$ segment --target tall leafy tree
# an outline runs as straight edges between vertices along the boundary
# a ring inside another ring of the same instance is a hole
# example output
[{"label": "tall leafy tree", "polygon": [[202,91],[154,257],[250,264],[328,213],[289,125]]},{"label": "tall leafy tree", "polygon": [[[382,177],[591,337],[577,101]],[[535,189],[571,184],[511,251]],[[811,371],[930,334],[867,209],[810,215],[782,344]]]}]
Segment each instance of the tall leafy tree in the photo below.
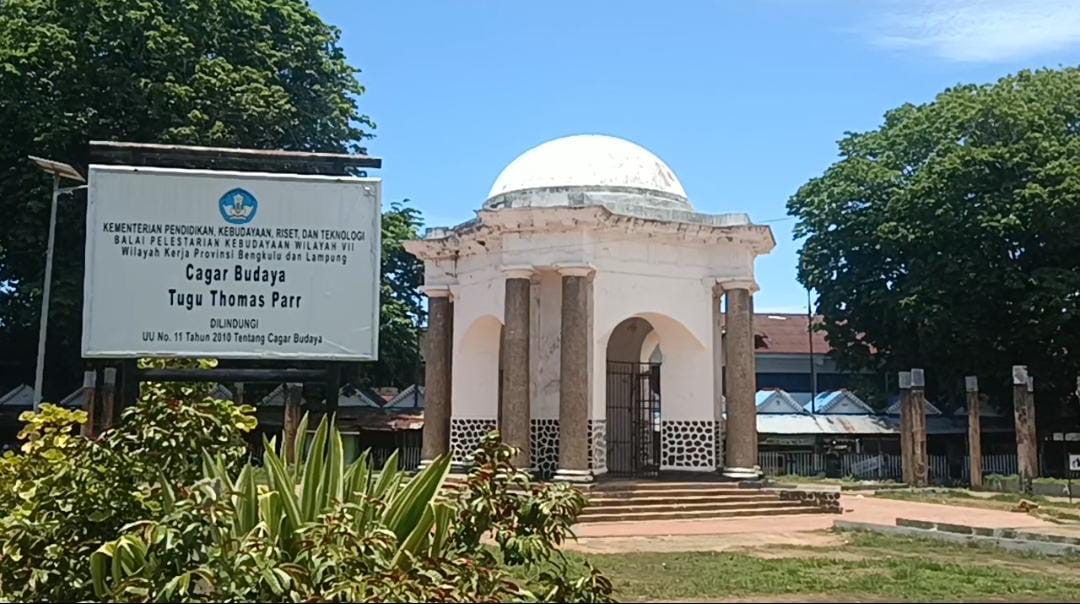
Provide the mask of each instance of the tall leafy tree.
[{"label": "tall leafy tree", "polygon": [[946,90],[927,104],[902,106],[886,113],[881,127],[869,132],[849,133],[839,142],[840,160],[799,189],[787,206],[798,221],[795,236],[804,239],[798,278],[819,293],[818,307],[829,339],[839,359],[849,367],[896,370],[913,366],[926,367],[930,387],[939,398],[959,393],[963,374],[979,374],[999,400],[1006,399],[1010,364],[1029,364],[1039,389],[1055,394],[1044,399],[1058,400],[1074,387],[1080,358],[1080,220],[1080,68],[1020,72],[988,85],[964,85]]},{"label": "tall leafy tree", "polygon": [[[29,153],[86,165],[87,140],[96,139],[328,151],[356,151],[375,125],[358,109],[357,98],[364,90],[339,46],[339,30],[321,21],[304,0],[5,0],[0,3],[0,265],[0,367],[10,379],[32,379],[49,210],[49,181],[25,159]],[[78,381],[85,195],[79,194],[60,203],[51,312],[46,395],[63,395]]]},{"label": "tall leafy tree", "polygon": [[382,216],[382,269],[379,359],[375,364],[354,367],[349,379],[358,385],[406,387],[420,381],[421,356],[420,327],[425,321],[426,313],[420,291],[423,280],[423,264],[415,257],[405,251],[402,243],[407,240],[417,239],[422,222],[420,213],[405,202],[392,202]]}]

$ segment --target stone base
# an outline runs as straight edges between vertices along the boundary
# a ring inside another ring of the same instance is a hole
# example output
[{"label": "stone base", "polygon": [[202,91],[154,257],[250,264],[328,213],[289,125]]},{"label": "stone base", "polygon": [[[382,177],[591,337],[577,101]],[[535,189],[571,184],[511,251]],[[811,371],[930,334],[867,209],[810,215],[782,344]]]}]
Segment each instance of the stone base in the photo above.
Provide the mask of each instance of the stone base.
[{"label": "stone base", "polygon": [[762,475],[762,473],[758,467],[749,468],[725,467],[722,472],[723,476],[733,479],[746,480],[759,479]]},{"label": "stone base", "polygon": [[560,468],[555,472],[553,480],[556,481],[580,484],[585,483],[590,483],[594,481],[594,476],[592,470],[573,470]]}]

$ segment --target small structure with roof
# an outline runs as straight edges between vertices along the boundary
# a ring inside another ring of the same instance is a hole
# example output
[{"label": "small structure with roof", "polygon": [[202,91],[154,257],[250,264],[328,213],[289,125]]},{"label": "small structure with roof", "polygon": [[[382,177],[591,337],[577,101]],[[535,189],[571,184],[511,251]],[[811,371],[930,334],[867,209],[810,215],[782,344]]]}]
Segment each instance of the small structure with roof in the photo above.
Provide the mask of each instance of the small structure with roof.
[{"label": "small structure with roof", "polygon": [[829,392],[822,392],[812,401],[804,404],[804,410],[818,414],[839,415],[868,415],[876,413],[873,409],[852,392],[848,390],[838,390]]},{"label": "small structure with roof", "polygon": [[807,414],[803,406],[784,390],[778,389],[762,390],[756,393],[756,406],[758,414]]},{"label": "small structure with roof", "polygon": [[430,313],[427,335],[425,460],[450,451],[464,463],[485,433],[499,426],[505,440],[522,451],[519,463],[565,480],[588,481],[603,473],[648,477],[662,470],[697,472],[721,469],[730,477],[757,477],[756,456],[752,302],[755,258],[771,251],[775,244],[770,227],[753,223],[745,213],[707,214],[696,211],[677,176],[660,158],[637,144],[612,136],[584,135],[554,139],[524,152],[501,171],[473,219],[453,227],[429,229],[422,240],[406,242],[406,249],[423,260]]}]

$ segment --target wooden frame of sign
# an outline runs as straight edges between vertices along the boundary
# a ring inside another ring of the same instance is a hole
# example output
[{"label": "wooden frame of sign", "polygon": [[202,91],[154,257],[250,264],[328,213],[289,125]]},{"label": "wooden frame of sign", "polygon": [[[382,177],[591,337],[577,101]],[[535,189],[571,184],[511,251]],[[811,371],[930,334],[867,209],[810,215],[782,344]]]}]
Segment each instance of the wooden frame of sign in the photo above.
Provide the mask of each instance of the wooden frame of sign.
[{"label": "wooden frame of sign", "polygon": [[[93,359],[88,361],[89,366],[84,387],[87,391],[91,415],[97,420],[85,432],[94,436],[115,424],[124,407],[135,403],[139,394],[139,384],[144,381],[169,382],[213,382],[222,384],[275,383],[286,385],[286,425],[292,415],[295,421],[301,401],[303,384],[320,384],[325,386],[327,412],[337,409],[343,363],[335,361],[227,361],[228,366],[209,369],[138,369],[136,359]],[[88,155],[89,163],[136,166],[340,176],[367,176],[366,170],[382,168],[382,159],[361,154],[307,152],[104,141],[90,141]]]}]

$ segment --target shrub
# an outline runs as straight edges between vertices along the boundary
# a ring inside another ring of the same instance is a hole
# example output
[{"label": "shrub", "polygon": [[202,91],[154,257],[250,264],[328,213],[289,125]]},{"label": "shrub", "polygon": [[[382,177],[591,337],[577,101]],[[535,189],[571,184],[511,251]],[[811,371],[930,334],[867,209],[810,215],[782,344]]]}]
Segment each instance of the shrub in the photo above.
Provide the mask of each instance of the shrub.
[{"label": "shrub", "polygon": [[[609,601],[612,586],[592,567],[582,574],[558,552],[584,502],[580,493],[565,486],[532,486],[527,475],[508,464],[514,452],[492,434],[476,454],[477,465],[461,487],[443,492],[441,488],[449,470],[449,458],[444,456],[411,478],[398,470],[396,454],[377,472],[365,454],[349,466],[344,466],[341,435],[325,417],[306,448],[303,428],[298,432],[295,450],[308,452],[297,466],[287,468],[272,442],[265,447],[266,486],[257,485],[251,465],[232,475],[217,458],[204,457],[204,478],[179,500],[166,505],[166,514],[159,520],[134,523],[92,555],[91,567],[96,597],[114,601],[170,600],[189,601],[335,601],[358,602],[413,601],[465,602],[488,601]],[[482,543],[484,535],[493,535],[494,549]]]},{"label": "shrub", "polygon": [[[161,472],[176,484],[189,484],[202,476],[202,451],[212,451],[230,469],[236,471],[248,455],[244,434],[255,429],[254,407],[213,398],[214,385],[205,383],[144,383],[141,388],[139,404],[124,410],[120,427],[102,435],[107,447],[129,458],[137,467],[133,469],[151,480]],[[216,361],[204,360],[150,359],[140,361],[140,368],[215,367]]]},{"label": "shrub", "polygon": [[39,414],[26,414],[22,453],[0,461],[0,601],[441,601],[611,601],[611,585],[596,569],[571,562],[559,551],[585,501],[580,493],[565,485],[538,485],[509,462],[515,452],[494,433],[485,438],[469,476],[456,488],[444,488],[450,461],[444,457],[412,477],[399,470],[395,453],[381,469],[373,468],[367,453],[346,466],[341,437],[332,420],[324,417],[309,442],[305,416],[294,444],[301,461],[289,467],[273,441],[266,443],[261,468],[245,461],[242,433],[253,425],[249,409],[213,400],[206,392],[150,386],[118,427],[94,442],[74,433],[86,415],[45,405]]},{"label": "shrub", "polygon": [[[124,526],[162,513],[162,488],[183,489],[202,476],[201,448],[219,452],[223,459],[235,464],[243,453],[243,432],[255,425],[247,409],[209,398],[206,385],[193,388],[144,384],[140,403],[125,411],[118,427],[94,441],[80,436],[76,428],[88,419],[83,411],[69,411],[46,403],[39,412],[22,414],[21,454],[7,453],[0,461],[0,599],[20,601],[78,601],[95,597],[85,564],[102,543],[115,538]],[[180,399],[192,395],[193,401]]]}]

